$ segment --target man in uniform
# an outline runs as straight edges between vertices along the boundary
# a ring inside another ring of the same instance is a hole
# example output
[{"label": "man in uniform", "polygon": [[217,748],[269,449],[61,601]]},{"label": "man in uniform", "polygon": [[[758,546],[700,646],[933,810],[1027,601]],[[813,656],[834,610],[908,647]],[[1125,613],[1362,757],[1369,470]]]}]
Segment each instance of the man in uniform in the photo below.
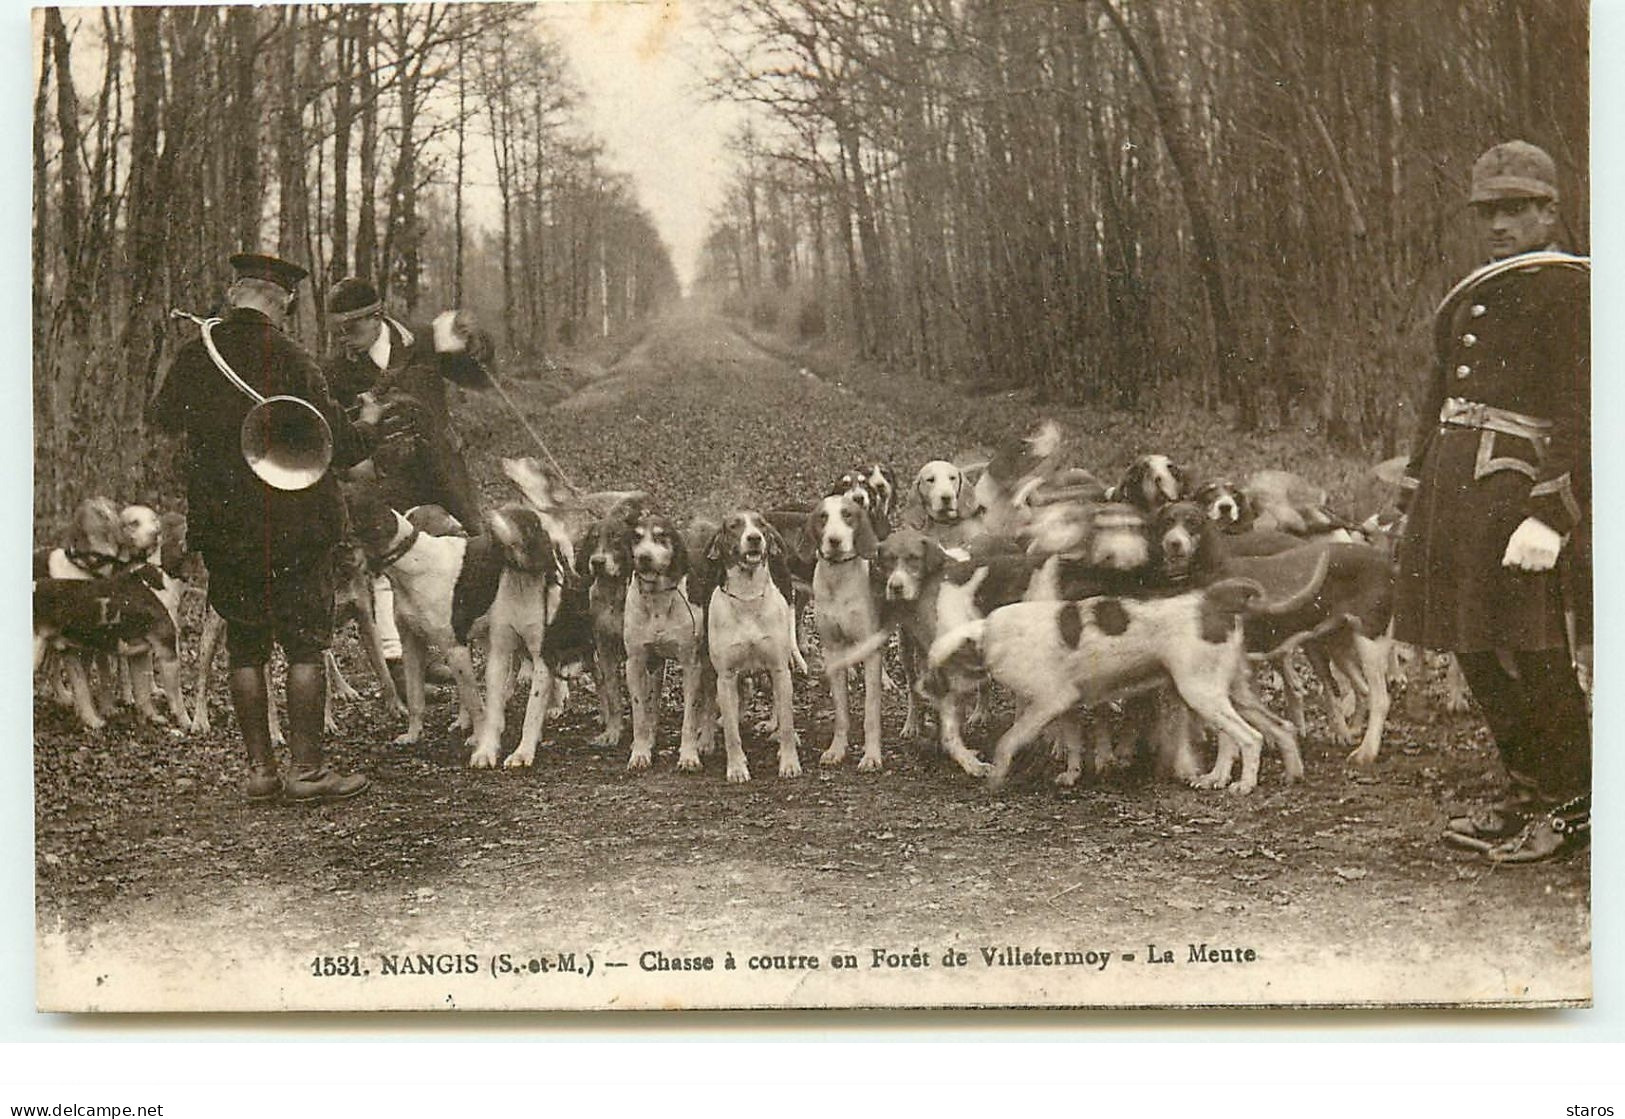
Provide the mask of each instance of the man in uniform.
[{"label": "man in uniform", "polygon": [[1555,255],[1558,196],[1555,165],[1546,151],[1519,140],[1489,148],[1474,165],[1469,203],[1492,262],[1464,282],[1440,310],[1435,329],[1437,362],[1405,480],[1406,529],[1398,551],[1395,636],[1412,644],[1454,652],[1492,732],[1510,783],[1511,795],[1499,804],[1449,821],[1445,839],[1504,862],[1533,862],[1582,847],[1589,827],[1591,741],[1587,708],[1574,667],[1572,642],[1590,640],[1589,554],[1590,456],[1589,272],[1583,259]]},{"label": "man in uniform", "polygon": [[[226,378],[200,338],[182,347],[155,395],[148,414],[161,429],[186,436],[189,538],[209,569],[209,603],[226,620],[232,703],[250,759],[244,793],[252,802],[282,797],[297,802],[342,800],[360,794],[369,784],[365,775],[339,773],[325,764],[322,741],[325,682],[322,654],[330,642],[334,605],[331,553],[346,527],[342,497],[331,471],[310,487],[292,492],[270,487],[252,472],[241,451],[240,428],[253,402]],[[305,269],[273,256],[241,252],[229,258],[235,277],[227,291],[224,318],[213,327],[212,339],[220,356],[247,384],[265,396],[291,394],[321,411],[332,431],[334,467],[348,467],[366,456],[376,438],[371,423],[351,423],[332,397],[319,366],[283,330]],[[284,781],[271,750],[265,668],[273,640],[282,646],[287,662],[288,742],[294,765]]]},{"label": "man in uniform", "polygon": [[[450,420],[446,382],[481,388],[491,383],[486,367],[494,347],[486,334],[469,327],[459,312],[446,311],[429,326],[407,326],[385,314],[379,294],[369,282],[352,276],[337,283],[327,297],[327,311],[338,342],[325,368],[336,398],[345,409],[355,411],[363,393],[397,404],[402,415],[411,417],[410,430],[378,447],[369,471],[379,482],[383,499],[400,512],[425,504],[440,505],[471,532],[480,532],[481,503],[462,452],[462,444]],[[404,694],[401,641],[394,623],[392,588],[381,575],[374,582],[374,608],[382,650],[398,689]],[[450,678],[443,665],[431,665],[431,678]]]}]

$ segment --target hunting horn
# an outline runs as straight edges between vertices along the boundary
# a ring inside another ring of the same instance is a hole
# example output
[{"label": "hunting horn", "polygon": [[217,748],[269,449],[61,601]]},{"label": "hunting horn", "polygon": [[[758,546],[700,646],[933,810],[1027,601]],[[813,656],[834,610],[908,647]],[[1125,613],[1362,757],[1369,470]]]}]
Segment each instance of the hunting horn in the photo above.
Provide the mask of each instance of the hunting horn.
[{"label": "hunting horn", "polygon": [[173,308],[170,318],[185,318],[199,325],[206,352],[222,374],[255,403],[244,418],[240,430],[240,451],[249,468],[266,485],[282,491],[300,491],[315,485],[327,473],[333,454],[332,432],[326,419],[311,403],[292,395],[263,396],[244,381],[223,358],[213,342],[212,329],[221,319],[204,318]]}]

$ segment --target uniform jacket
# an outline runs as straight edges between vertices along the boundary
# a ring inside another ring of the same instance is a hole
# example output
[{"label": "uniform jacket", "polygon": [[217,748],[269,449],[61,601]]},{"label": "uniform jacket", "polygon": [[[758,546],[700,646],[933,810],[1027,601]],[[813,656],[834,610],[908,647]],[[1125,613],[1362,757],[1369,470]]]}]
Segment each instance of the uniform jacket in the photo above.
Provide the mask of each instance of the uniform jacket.
[{"label": "uniform jacket", "polygon": [[328,358],[325,369],[339,401],[346,409],[355,409],[361,392],[389,390],[407,395],[417,404],[422,448],[413,461],[382,480],[385,500],[402,511],[418,504],[440,504],[471,531],[478,531],[480,502],[464,461],[460,442],[451,423],[446,381],[477,388],[491,383],[485,365],[492,348],[486,335],[476,334],[463,352],[436,352],[432,327],[403,324],[386,317],[383,328],[391,333],[388,368],[380,370],[367,352],[351,357],[341,350]]},{"label": "uniform jacket", "polygon": [[[228,381],[215,365],[199,337],[180,348],[152,403],[149,416],[162,430],[187,436],[188,538],[204,556],[256,552],[272,563],[324,550],[340,540],[345,526],[344,506],[333,471],[303,491],[281,491],[266,485],[251,472],[240,450],[240,427],[253,402]],[[302,398],[320,410],[331,428],[334,446],[333,467],[340,470],[362,460],[369,451],[370,437],[355,428],[332,396],[320,368],[312,358],[259,311],[233,307],[213,329],[212,338],[222,357],[245,382],[265,396],[286,394]]]},{"label": "uniform jacket", "polygon": [[[1574,570],[1586,561],[1590,491],[1589,276],[1566,266],[1512,270],[1484,281],[1443,314],[1435,327],[1436,363],[1421,412],[1405,485],[1411,493],[1405,536],[1399,551],[1396,636],[1428,647],[1461,651],[1556,648],[1564,644],[1565,587],[1571,604],[1581,582],[1589,590],[1589,571]],[[1508,538],[1526,515],[1535,517],[1569,538],[1557,572],[1538,576],[1501,568]],[[1540,421],[1540,434],[1521,434],[1441,422],[1441,411],[1451,399],[1484,405]]]}]

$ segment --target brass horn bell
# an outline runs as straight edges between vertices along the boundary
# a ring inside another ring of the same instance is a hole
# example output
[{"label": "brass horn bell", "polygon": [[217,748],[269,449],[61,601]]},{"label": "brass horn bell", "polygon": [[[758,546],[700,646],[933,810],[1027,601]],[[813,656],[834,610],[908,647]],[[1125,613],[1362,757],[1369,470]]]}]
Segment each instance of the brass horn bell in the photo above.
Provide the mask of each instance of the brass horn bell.
[{"label": "brass horn bell", "polygon": [[240,428],[240,445],[242,454],[252,472],[271,488],[287,491],[303,490],[317,483],[328,470],[334,452],[330,426],[317,408],[301,398],[280,395],[266,398],[249,410]]},{"label": "brass horn bell", "polygon": [[240,451],[250,470],[268,486],[283,491],[300,491],[315,485],[327,473],[333,454],[332,432],[326,419],[317,408],[305,400],[291,395],[263,396],[244,381],[223,358],[213,341],[212,329],[221,320],[202,318],[177,309],[171,311],[171,318],[184,318],[198,324],[206,351],[220,372],[239,390],[255,402],[240,426]]}]

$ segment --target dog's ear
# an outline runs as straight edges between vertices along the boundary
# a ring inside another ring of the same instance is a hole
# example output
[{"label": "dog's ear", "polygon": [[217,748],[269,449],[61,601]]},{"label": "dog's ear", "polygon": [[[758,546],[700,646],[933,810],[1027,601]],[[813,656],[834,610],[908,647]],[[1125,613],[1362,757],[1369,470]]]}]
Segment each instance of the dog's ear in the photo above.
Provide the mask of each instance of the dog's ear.
[{"label": "dog's ear", "polygon": [[1178,488],[1176,500],[1182,500],[1187,498],[1194,492],[1196,479],[1192,468],[1170,462],[1170,473],[1174,479]]},{"label": "dog's ear", "polygon": [[691,558],[689,553],[687,535],[674,525],[669,528],[672,551],[672,562],[668,573],[672,579],[680,579],[691,570]]},{"label": "dog's ear", "polygon": [[1116,491],[1112,497],[1114,501],[1135,503],[1144,500],[1143,488],[1148,466],[1143,456],[1134,460],[1126,470]]},{"label": "dog's ear", "polygon": [[768,558],[781,558],[785,556],[788,550],[782,537],[774,525],[764,520],[760,521],[766,541]]},{"label": "dog's ear", "polygon": [[595,548],[595,539],[600,529],[600,522],[594,522],[583,528],[572,540],[573,549],[578,567],[585,569],[586,562]]},{"label": "dog's ear", "polygon": [[855,548],[858,555],[866,560],[873,561],[878,547],[878,542],[868,512],[858,507],[859,518],[856,527]]},{"label": "dog's ear", "polygon": [[709,562],[715,564],[722,564],[729,550],[725,537],[726,527],[722,526],[717,528],[710,538],[704,557]]},{"label": "dog's ear", "polygon": [[917,471],[913,488],[914,496],[917,503],[924,508],[927,504],[925,466],[923,466]]},{"label": "dog's ear", "polygon": [[924,541],[922,560],[922,567],[925,578],[929,578],[941,574],[945,566],[947,557],[943,548],[934,540],[927,537]]}]

